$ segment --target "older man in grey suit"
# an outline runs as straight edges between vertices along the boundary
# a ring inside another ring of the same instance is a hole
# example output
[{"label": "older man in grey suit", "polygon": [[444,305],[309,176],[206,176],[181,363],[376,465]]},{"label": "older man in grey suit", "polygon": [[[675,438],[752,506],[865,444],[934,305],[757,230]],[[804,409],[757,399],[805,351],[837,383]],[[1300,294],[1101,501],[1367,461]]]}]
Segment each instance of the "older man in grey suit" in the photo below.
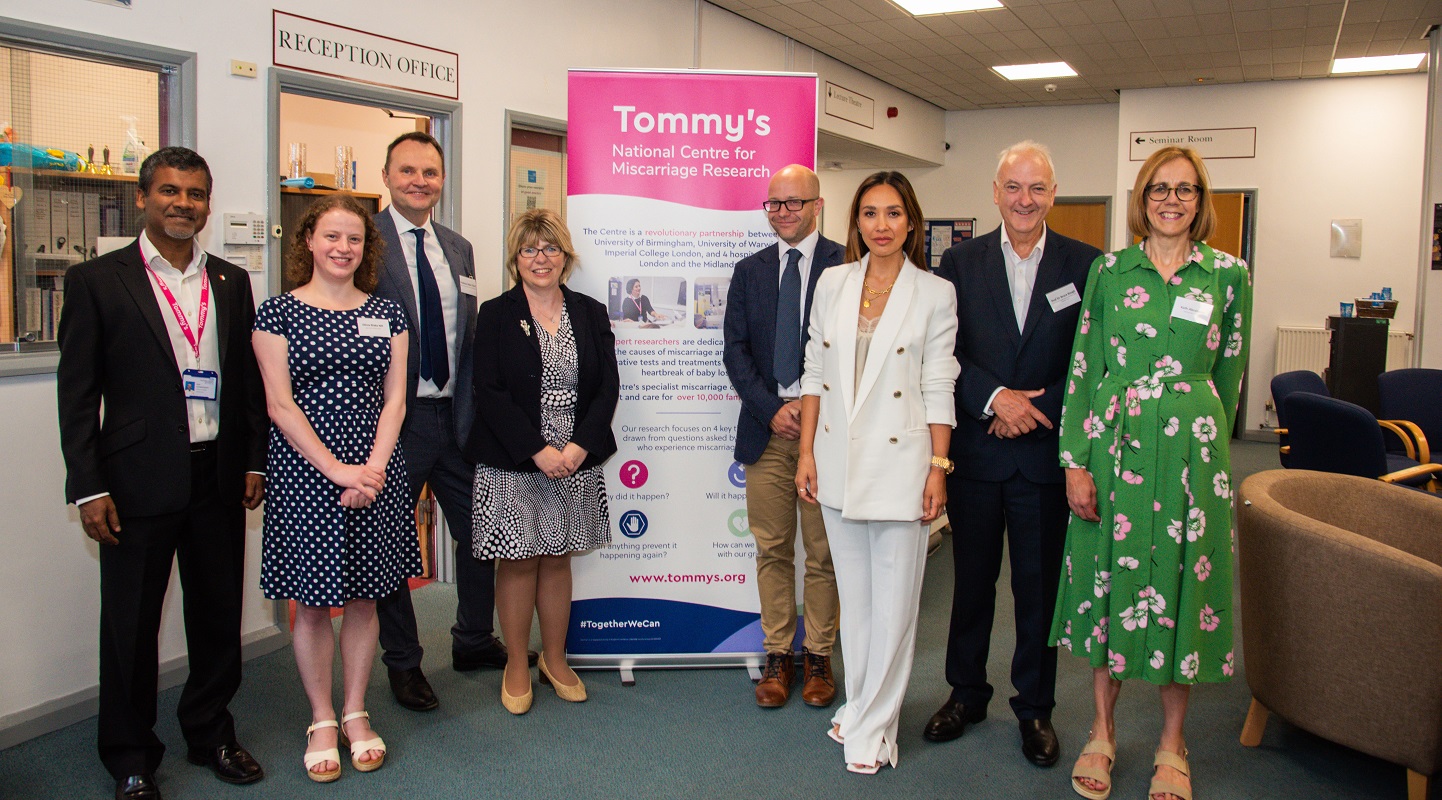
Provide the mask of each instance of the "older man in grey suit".
[{"label": "older man in grey suit", "polygon": [[[471,557],[471,491],[474,467],[461,454],[475,413],[471,389],[471,350],[476,309],[476,288],[472,246],[461,235],[431,220],[431,212],[440,200],[445,178],[443,154],[438,142],[425,132],[404,133],[389,145],[382,178],[390,193],[391,204],[374,217],[386,246],[376,294],[398,302],[405,308],[412,333],[408,357],[407,412],[401,439],[406,457],[411,498],[417,499],[424,484],[430,484],[458,546],[456,555],[458,604],[453,632],[452,665],[459,671],[505,666],[506,650],[494,636],[494,564]],[[422,651],[408,586],[403,586],[379,602],[380,640],[393,694],[402,706],[422,712],[438,707],[438,701],[421,668]]]}]

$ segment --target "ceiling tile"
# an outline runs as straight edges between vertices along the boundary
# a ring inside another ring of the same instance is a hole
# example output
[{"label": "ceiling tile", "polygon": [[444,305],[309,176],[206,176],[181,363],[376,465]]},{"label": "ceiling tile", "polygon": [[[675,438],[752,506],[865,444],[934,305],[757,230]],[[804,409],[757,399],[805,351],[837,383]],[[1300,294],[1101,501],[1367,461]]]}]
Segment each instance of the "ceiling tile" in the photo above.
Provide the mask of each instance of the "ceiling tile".
[{"label": "ceiling tile", "polygon": [[1269,25],[1272,30],[1299,28],[1307,27],[1307,11],[1305,7],[1291,7],[1271,10],[1269,14]]},{"label": "ceiling tile", "polygon": [[1125,19],[1121,11],[1112,0],[1080,0],[1078,4],[1082,11],[1092,22],[1097,24],[1124,23]]},{"label": "ceiling tile", "polygon": [[1345,3],[1317,3],[1307,5],[1307,26],[1329,26],[1334,28],[1341,22]]}]

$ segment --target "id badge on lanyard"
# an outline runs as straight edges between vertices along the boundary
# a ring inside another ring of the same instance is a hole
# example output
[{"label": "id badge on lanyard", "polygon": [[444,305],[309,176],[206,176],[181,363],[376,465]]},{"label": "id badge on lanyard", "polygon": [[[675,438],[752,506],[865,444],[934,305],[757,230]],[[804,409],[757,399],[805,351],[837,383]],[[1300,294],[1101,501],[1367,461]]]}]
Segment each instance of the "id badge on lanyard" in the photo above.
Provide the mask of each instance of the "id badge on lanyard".
[{"label": "id badge on lanyard", "polygon": [[[209,282],[208,271],[201,267],[201,288],[196,326],[193,330],[174,294],[149,265],[147,260],[145,267],[155,281],[169,305],[179,327],[197,361],[200,359],[201,341],[209,313]],[[188,368],[182,371],[182,384],[186,399],[208,400],[213,401],[218,398],[219,375],[216,371]]]}]

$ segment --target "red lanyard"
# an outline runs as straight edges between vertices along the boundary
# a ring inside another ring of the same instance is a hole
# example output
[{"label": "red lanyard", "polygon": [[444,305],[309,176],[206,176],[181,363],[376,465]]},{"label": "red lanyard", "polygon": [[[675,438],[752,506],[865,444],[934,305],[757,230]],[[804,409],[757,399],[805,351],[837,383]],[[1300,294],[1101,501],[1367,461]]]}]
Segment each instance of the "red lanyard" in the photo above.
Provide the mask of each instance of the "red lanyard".
[{"label": "red lanyard", "polygon": [[172,292],[148,263],[148,259],[142,258],[143,264],[153,278],[168,302],[179,326],[197,360],[200,360],[200,339],[204,331],[208,315],[208,306],[209,286],[208,273],[202,264],[200,268],[202,277],[198,314],[198,324],[194,333],[181,307]]}]

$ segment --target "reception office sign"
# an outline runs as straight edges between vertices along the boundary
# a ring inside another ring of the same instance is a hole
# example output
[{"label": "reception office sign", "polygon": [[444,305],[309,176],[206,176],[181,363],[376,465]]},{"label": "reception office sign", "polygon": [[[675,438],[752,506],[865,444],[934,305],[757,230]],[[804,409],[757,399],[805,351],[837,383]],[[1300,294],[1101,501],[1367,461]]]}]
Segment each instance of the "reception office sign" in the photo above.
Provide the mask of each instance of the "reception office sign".
[{"label": "reception office sign", "polygon": [[754,663],[761,646],[753,544],[745,512],[745,472],[731,458],[739,403],[722,364],[722,328],[731,271],[738,260],[776,241],[761,208],[773,172],[791,163],[815,166],[817,83],[814,75],[738,73],[574,70],[569,73],[567,221],[580,262],[568,285],[608,304],[620,367],[621,399],[614,421],[619,451],[605,466],[614,544],[574,560],[574,595],[568,645],[577,666],[740,665]]}]

